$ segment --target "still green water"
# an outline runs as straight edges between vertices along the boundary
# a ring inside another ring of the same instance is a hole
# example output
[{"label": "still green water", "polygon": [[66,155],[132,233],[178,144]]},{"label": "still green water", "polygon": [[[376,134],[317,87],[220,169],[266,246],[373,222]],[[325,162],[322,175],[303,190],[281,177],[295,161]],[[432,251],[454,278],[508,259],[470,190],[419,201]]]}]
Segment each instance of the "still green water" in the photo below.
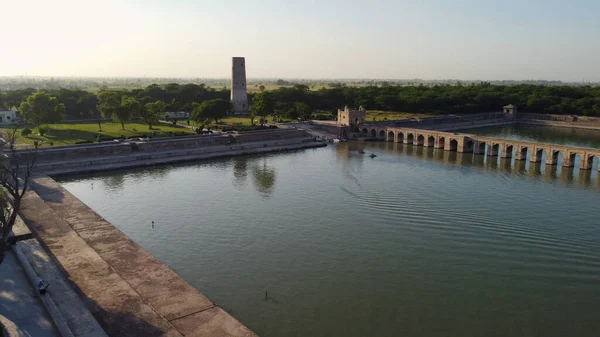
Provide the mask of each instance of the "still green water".
[{"label": "still green water", "polygon": [[566,145],[596,148],[600,148],[600,131],[596,130],[561,127],[555,127],[524,124],[473,128],[461,130],[460,132],[467,133],[471,133],[486,136],[528,141],[535,141],[560,144]]},{"label": "still green water", "polygon": [[[600,192],[596,166],[588,172],[442,151],[402,144],[349,142],[317,149],[100,174],[58,179],[66,188],[262,337],[311,336],[461,336],[598,336],[600,329]],[[263,299],[266,289],[270,299]]]}]

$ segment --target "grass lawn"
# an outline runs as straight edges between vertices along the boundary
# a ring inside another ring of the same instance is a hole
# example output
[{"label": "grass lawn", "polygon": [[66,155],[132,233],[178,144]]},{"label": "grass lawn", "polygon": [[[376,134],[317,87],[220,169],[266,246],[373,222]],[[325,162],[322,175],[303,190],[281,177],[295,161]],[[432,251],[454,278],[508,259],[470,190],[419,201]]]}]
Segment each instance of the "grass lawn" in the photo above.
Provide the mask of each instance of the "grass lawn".
[{"label": "grass lawn", "polygon": [[[245,126],[251,125],[251,121],[250,117],[242,116],[244,117],[227,117],[223,119],[219,120],[229,125],[237,125],[240,123]],[[211,129],[220,129],[220,125],[218,125],[214,124],[214,120],[212,120],[210,125]],[[196,122],[192,120],[190,120],[190,125],[198,127],[201,123]],[[185,124],[188,122],[184,120],[177,122],[180,124]]]},{"label": "grass lawn", "polygon": [[[31,128],[34,132],[27,137],[21,136],[20,131],[24,128],[20,128],[17,132],[17,144],[24,144],[33,145],[34,141],[39,141],[43,140],[43,146],[50,146],[50,143],[55,146],[75,144],[79,142],[90,141],[94,143],[99,135],[103,140],[124,137],[128,138],[152,136],[156,132],[157,136],[168,136],[168,132],[191,134],[195,134],[191,129],[176,127],[165,125],[154,126],[153,130],[149,130],[148,125],[137,123],[126,123],[123,131],[120,123],[102,123],[102,131],[99,131],[98,123],[82,123],[78,124],[52,124],[48,125],[48,130],[43,137],[39,136],[37,128]],[[0,129],[3,134],[12,130]]]},{"label": "grass lawn", "polygon": [[386,117],[388,121],[389,120],[397,120],[411,118],[419,118],[428,117],[439,116],[439,114],[425,113],[413,113],[397,112],[385,111],[371,110],[367,110],[366,121],[368,122],[372,122],[374,117],[378,121],[383,121]]},{"label": "grass lawn", "polygon": [[[220,120],[220,122],[223,122],[230,126],[239,125],[240,123],[245,126],[251,125],[251,120],[249,116],[231,116]],[[216,125],[213,120],[210,126],[212,130],[217,130],[221,129],[221,125]],[[190,120],[190,125],[194,126],[198,126],[201,124]],[[271,116],[267,116],[267,120],[271,123],[272,117]],[[282,118],[282,121],[289,122],[290,120],[286,118]],[[186,121],[180,121],[179,124],[186,124]],[[255,117],[257,124],[260,117]]]}]

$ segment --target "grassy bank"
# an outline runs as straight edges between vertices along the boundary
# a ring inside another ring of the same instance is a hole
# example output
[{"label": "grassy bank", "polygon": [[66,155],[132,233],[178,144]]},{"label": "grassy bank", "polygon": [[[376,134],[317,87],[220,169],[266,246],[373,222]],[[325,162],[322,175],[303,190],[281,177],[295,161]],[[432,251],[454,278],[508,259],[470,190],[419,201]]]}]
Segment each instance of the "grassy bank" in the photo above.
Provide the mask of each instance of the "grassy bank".
[{"label": "grassy bank", "polygon": [[[123,131],[120,123],[102,123],[102,131],[100,131],[97,123],[79,123],[77,124],[52,124],[48,125],[48,129],[42,138],[39,134],[38,129],[30,127],[33,132],[30,136],[22,136],[21,131],[24,127],[17,129],[17,143],[22,144],[33,145],[36,140],[39,144],[42,141],[42,147],[53,146],[67,145],[88,142],[95,142],[98,140],[109,140],[117,138],[148,137],[155,137],[168,136],[174,134],[195,134],[192,130],[184,128],[167,125],[160,125],[153,127],[153,130],[149,130],[148,125],[136,123],[126,123]],[[4,128],[0,130],[4,134],[12,130]]]}]

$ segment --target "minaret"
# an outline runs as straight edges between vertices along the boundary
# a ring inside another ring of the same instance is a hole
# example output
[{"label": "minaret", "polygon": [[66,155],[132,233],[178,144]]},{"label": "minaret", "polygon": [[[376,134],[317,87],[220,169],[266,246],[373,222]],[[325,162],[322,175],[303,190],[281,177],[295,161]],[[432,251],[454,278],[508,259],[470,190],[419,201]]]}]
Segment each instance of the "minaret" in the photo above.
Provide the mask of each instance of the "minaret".
[{"label": "minaret", "polygon": [[231,91],[231,98],[232,110],[234,114],[244,114],[248,113],[248,108],[247,91],[246,82],[245,57],[232,57],[232,68]]}]

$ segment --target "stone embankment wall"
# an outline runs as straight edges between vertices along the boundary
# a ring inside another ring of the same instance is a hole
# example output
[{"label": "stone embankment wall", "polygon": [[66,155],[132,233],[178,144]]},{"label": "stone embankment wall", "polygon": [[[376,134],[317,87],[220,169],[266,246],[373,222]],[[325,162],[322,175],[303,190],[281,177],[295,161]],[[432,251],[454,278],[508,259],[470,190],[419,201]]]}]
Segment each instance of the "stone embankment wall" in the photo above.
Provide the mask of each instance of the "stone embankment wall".
[{"label": "stone embankment wall", "polygon": [[518,113],[516,120],[520,123],[534,124],[556,126],[590,129],[600,129],[600,117],[593,117],[569,115],[551,115],[547,114],[525,113]]},{"label": "stone embankment wall", "polygon": [[24,157],[35,155],[37,167],[36,172],[50,174],[81,173],[139,166],[144,166],[181,161],[247,154],[325,146],[325,143],[317,142],[306,131],[289,129],[290,130],[266,130],[233,135],[195,136],[145,141],[132,141],[56,147],[33,150],[20,150],[17,155]]}]

